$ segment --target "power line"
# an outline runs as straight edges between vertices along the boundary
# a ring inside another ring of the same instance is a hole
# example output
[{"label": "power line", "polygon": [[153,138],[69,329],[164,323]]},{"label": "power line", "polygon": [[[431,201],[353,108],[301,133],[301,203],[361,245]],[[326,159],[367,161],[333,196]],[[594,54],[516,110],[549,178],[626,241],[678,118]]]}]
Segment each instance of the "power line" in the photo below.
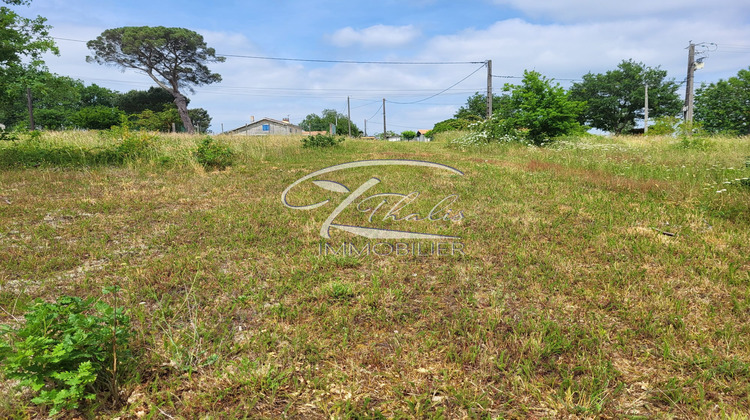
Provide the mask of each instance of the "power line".
[{"label": "power line", "polygon": [[435,94],[425,98],[416,101],[410,102],[400,102],[388,101],[395,104],[408,105],[423,102],[430,99],[440,95],[444,93],[466,80],[485,67],[485,63],[482,61],[482,65],[467,76],[455,83],[449,87]]},{"label": "power line", "polygon": [[367,119],[368,121],[371,120],[379,113],[382,108],[382,103],[379,107],[371,117]]},{"label": "power line", "polygon": [[221,54],[217,53],[217,55],[227,57],[253,59],[263,60],[282,61],[305,62],[324,63],[353,64],[371,64],[394,65],[456,65],[475,64],[484,63],[479,61],[448,61],[426,62],[404,61],[371,61],[349,60],[315,59],[292,58],[278,57],[258,56],[227,54]]},{"label": "power line", "polygon": [[[280,61],[302,62],[325,63],[352,64],[372,64],[395,65],[455,65],[476,64],[485,63],[482,61],[435,61],[431,62],[403,61],[376,61],[354,60],[313,59],[299,58],[279,57],[231,54],[226,54],[218,53],[215,55],[226,57],[263,60]],[[88,41],[59,37],[53,37],[51,39],[85,43]]]}]

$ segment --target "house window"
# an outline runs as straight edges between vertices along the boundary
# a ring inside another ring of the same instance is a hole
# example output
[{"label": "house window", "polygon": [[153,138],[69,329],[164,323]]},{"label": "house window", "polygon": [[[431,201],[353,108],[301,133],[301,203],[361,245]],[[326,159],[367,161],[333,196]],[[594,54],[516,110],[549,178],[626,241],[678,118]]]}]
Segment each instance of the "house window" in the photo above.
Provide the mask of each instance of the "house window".
[{"label": "house window", "polygon": [[262,127],[262,131],[270,131],[270,124],[263,124]]}]

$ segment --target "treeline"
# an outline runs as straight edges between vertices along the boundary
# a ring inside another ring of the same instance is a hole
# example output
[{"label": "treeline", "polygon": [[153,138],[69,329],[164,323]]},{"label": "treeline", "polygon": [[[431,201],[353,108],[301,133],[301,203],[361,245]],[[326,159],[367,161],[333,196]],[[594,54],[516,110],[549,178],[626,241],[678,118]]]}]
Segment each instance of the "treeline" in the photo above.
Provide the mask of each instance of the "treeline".
[{"label": "treeline", "polygon": [[[109,129],[127,119],[132,128],[166,132],[174,130],[182,132],[184,128],[172,95],[159,87],[152,87],[147,90],[133,90],[123,93],[99,86],[95,84],[85,85],[83,81],[69,77],[57,75],[46,71],[25,69],[14,74],[6,71],[0,85],[0,122],[9,129],[29,129],[33,120],[34,127],[53,130],[78,129]],[[211,122],[211,118],[206,110],[201,108],[187,109],[191,119],[197,131],[206,132]],[[31,99],[31,114],[29,110],[29,95]]]},{"label": "treeline", "polygon": [[[598,74],[588,73],[566,91],[537,72],[526,72],[521,85],[505,84],[502,94],[493,95],[493,117],[487,121],[487,95],[476,93],[454,114],[454,118],[437,123],[429,135],[452,130],[479,129],[490,138],[503,137],[533,137],[538,141],[593,128],[616,134],[637,132],[636,126],[643,126],[646,103],[648,103],[649,130],[656,134],[668,134],[678,129],[678,125],[682,124],[683,102],[678,93],[681,84],[667,77],[667,71],[625,59],[613,70]],[[694,121],[690,123],[690,130],[701,130],[711,134],[736,135],[750,135],[750,69],[743,69],[734,77],[714,83],[701,85],[695,92]]]}]

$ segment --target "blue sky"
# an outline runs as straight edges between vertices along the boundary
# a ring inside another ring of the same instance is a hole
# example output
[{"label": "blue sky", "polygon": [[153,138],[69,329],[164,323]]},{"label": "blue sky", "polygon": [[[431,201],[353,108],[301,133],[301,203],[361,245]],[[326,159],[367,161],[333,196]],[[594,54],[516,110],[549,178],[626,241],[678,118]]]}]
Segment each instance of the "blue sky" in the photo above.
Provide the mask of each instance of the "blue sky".
[{"label": "blue sky", "polygon": [[[93,39],[106,29],[124,26],[178,26],[200,32],[211,47],[221,54],[332,60],[436,62],[493,61],[494,76],[519,76],[528,68],[560,81],[563,87],[590,71],[596,73],[614,69],[621,60],[632,59],[667,70],[670,77],[682,82],[686,75],[688,42],[716,43],[706,54],[706,67],[696,72],[696,86],[734,75],[750,65],[750,1],[716,0],[711,3],[695,0],[633,0],[628,2],[596,0],[473,0],[460,2],[437,0],[366,1],[312,0],[242,1],[131,1],[33,0],[31,6],[17,8],[24,16],[39,15],[47,18],[62,55],[47,57],[50,71],[117,90],[146,89],[154,84],[145,74],[86,63],[87,48],[82,41]],[[352,119],[362,130],[366,118],[368,135],[382,131],[381,98],[386,98],[388,129],[396,132],[433,127],[434,123],[451,117],[472,93],[485,90],[487,73],[479,64],[421,65],[400,66],[265,60],[229,57],[226,62],[210,66],[223,77],[222,83],[196,88],[189,106],[206,108],[213,118],[212,131],[228,130],[248,123],[251,117],[290,118],[293,124],[328,107],[346,113],[347,96],[351,97]],[[495,90],[518,79],[494,77]],[[463,82],[443,94],[425,100],[465,78]]]}]

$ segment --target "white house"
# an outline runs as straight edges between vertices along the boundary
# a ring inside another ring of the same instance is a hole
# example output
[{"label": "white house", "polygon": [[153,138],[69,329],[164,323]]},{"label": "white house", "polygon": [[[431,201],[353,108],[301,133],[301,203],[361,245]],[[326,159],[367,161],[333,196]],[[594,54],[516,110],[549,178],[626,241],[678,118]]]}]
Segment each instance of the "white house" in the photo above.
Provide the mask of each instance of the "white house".
[{"label": "white house", "polygon": [[250,135],[254,136],[265,135],[278,135],[303,134],[303,130],[298,126],[290,123],[289,119],[285,118],[281,121],[269,118],[263,118],[243,126],[226,132],[226,134],[235,135]]}]

